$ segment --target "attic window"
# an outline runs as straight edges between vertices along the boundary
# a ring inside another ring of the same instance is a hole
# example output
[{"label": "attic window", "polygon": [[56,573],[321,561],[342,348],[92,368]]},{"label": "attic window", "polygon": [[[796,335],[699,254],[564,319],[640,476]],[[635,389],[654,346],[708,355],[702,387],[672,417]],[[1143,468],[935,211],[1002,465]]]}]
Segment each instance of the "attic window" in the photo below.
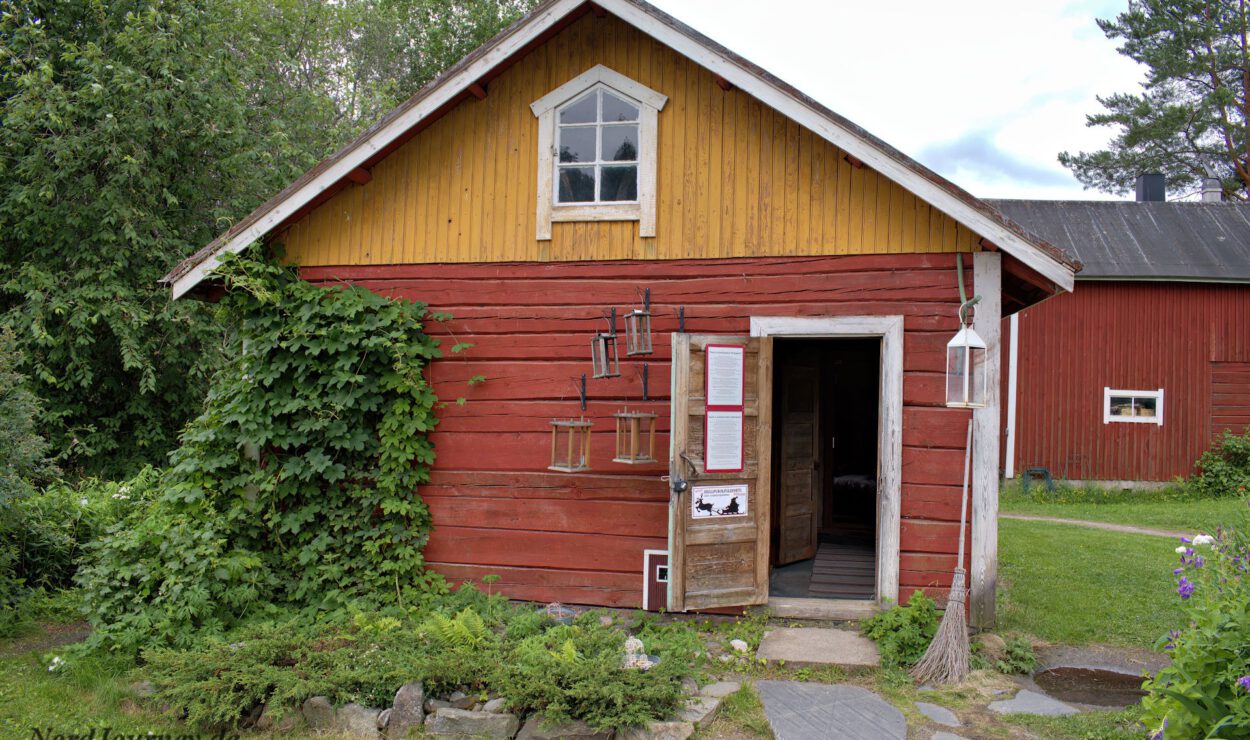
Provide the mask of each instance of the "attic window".
[{"label": "attic window", "polygon": [[668,98],[599,64],[530,105],[539,120],[538,156],[537,239],[550,239],[553,221],[639,221],[640,236],[655,236],[655,201],[657,114]]}]

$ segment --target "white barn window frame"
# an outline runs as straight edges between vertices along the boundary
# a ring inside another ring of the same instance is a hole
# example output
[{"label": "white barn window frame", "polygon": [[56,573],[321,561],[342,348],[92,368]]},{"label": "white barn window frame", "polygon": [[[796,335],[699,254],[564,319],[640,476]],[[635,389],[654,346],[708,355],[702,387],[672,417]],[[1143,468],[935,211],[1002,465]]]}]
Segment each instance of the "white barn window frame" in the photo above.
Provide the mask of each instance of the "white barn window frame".
[{"label": "white barn window frame", "polygon": [[[667,97],[603,65],[596,65],[531,104],[531,110],[538,119],[538,166],[536,239],[551,240],[553,222],[594,221],[638,221],[640,237],[654,237],[656,229],[656,186],[657,116],[667,102]],[[615,124],[628,127],[636,121],[610,121],[603,111],[606,94],[638,108],[636,123],[638,130],[636,159],[615,164],[611,156],[605,158],[602,147],[603,131]],[[557,173],[563,163],[564,170],[594,170],[594,198],[588,201],[559,203]],[[603,199],[601,190],[604,169],[634,166],[636,161],[636,200],[622,201]],[[562,129],[571,132],[575,129],[595,130],[594,160],[560,162],[562,152],[557,144]],[[587,100],[591,94],[595,95],[595,119],[560,125],[558,111]]]},{"label": "white barn window frame", "polygon": [[1154,424],[1161,427],[1164,422],[1164,388],[1150,390],[1129,390],[1104,387],[1104,424],[1113,423],[1135,423]]}]

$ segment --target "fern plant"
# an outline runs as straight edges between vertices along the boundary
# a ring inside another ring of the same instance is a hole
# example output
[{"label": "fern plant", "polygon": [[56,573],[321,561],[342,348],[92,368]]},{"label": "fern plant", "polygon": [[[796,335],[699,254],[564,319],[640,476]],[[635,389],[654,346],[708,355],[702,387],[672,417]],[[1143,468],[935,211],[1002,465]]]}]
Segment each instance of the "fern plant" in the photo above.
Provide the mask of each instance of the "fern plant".
[{"label": "fern plant", "polygon": [[454,617],[450,618],[440,613],[433,614],[424,624],[425,631],[439,644],[450,649],[460,651],[476,649],[481,647],[486,643],[490,632],[481,616],[470,607],[466,607]]}]

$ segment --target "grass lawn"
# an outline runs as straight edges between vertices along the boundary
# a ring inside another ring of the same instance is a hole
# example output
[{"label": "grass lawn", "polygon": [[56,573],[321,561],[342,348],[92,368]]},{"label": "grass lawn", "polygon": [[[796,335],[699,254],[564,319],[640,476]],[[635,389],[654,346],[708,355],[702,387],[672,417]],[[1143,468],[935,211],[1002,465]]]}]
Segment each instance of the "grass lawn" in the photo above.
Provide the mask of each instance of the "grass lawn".
[{"label": "grass lawn", "polygon": [[1160,537],[1093,530],[1077,526],[1001,519],[999,527],[999,632],[1025,632],[1046,641],[1076,645],[1098,643],[1152,648],[1159,637],[1182,622],[1182,614],[1171,571],[1178,565],[1173,543]]},{"label": "grass lawn", "polygon": [[1213,532],[1218,525],[1228,522],[1247,510],[1246,504],[1238,498],[1173,501],[1144,499],[1140,501],[1130,500],[1055,502],[1007,494],[1000,500],[1000,511],[1005,512],[1126,524],[1192,534],[1203,532]]}]

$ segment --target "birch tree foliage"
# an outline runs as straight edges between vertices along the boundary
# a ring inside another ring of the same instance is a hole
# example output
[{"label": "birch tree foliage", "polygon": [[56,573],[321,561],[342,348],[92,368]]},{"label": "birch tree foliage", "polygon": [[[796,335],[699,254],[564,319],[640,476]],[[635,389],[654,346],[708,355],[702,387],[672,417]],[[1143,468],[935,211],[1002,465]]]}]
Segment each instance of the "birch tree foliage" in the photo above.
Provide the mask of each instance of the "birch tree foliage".
[{"label": "birch tree foliage", "polygon": [[1115,93],[1098,99],[1104,110],[1087,116],[1087,125],[1116,131],[1107,148],[1093,152],[1059,153],[1059,159],[1086,187],[1120,195],[1132,189],[1139,173],[1163,172],[1171,192],[1195,191],[1205,177],[1218,177],[1227,196],[1245,199],[1250,191],[1250,49],[1247,26],[1250,13],[1247,0],[1130,0],[1128,10],[1112,19],[1096,21],[1107,38],[1120,44],[1119,52],[1144,66],[1145,79],[1139,92]]}]

